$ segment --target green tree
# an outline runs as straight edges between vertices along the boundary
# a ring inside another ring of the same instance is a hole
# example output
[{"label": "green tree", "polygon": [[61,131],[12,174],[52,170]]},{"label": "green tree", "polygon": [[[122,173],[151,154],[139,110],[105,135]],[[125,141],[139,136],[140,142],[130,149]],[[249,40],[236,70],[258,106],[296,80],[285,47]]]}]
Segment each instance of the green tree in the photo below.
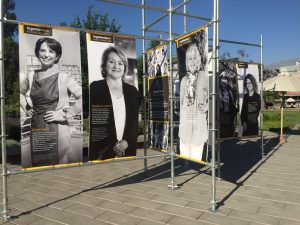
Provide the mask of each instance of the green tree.
[{"label": "green tree", "polygon": [[[17,80],[18,82],[18,67],[19,63],[18,54],[18,44],[14,39],[17,33],[17,25],[6,23],[5,22],[4,31],[4,57],[5,59],[4,64],[5,84],[5,88],[6,94],[9,100],[11,100],[11,96],[16,93],[14,89],[16,85],[15,84]],[[11,19],[14,20],[16,19],[16,15],[14,12],[15,6],[15,2],[12,0],[4,0],[3,4],[4,8],[4,15],[5,15],[7,19]]]},{"label": "green tree", "polygon": [[[155,40],[151,40],[149,43],[149,47],[147,48],[153,48],[160,45],[160,41]],[[157,38],[159,38],[158,36]]]},{"label": "green tree", "polygon": [[241,49],[237,51],[238,56],[240,60],[244,60],[249,57],[249,54],[245,51],[247,50]]},{"label": "green tree", "polygon": [[[7,133],[10,138],[19,139],[20,135],[19,128],[20,130],[19,119],[19,65],[18,48],[18,44],[15,38],[17,34],[18,29],[18,25],[8,23],[4,23],[4,50],[3,54],[4,60],[4,71],[5,89],[6,105],[5,109],[6,113],[6,123]],[[3,14],[7,19],[16,20],[16,15],[14,12],[15,8],[15,4],[14,0],[3,0]]]},{"label": "green tree", "polygon": [[[121,25],[114,19],[110,20],[108,13],[102,13],[92,5],[88,8],[87,14],[85,19],[81,19],[79,15],[76,15],[72,21],[70,22],[69,26],[74,28],[92,30],[108,32],[117,33],[121,30]],[[89,96],[88,73],[87,49],[86,44],[86,35],[83,31],[80,34],[81,57],[82,77],[83,99],[83,110],[84,118],[87,118],[89,113]]]}]

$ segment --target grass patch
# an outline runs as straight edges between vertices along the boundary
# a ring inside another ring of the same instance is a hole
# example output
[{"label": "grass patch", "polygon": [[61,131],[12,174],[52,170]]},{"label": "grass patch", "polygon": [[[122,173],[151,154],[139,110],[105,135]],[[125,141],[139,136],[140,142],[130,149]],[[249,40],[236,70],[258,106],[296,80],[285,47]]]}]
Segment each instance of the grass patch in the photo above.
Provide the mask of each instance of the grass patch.
[{"label": "grass patch", "polygon": [[[267,131],[275,129],[280,129],[281,125],[281,111],[265,111],[263,114],[263,130]],[[298,123],[300,122],[300,111],[284,111],[283,116],[283,126],[285,129],[290,128],[290,129]]]}]

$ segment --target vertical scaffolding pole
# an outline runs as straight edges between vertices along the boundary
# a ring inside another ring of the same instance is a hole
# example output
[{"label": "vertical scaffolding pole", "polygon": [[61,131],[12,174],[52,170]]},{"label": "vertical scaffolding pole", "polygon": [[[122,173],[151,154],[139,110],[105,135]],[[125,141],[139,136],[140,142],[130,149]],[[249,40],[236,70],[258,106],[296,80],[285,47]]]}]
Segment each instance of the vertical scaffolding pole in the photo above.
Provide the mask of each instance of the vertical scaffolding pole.
[{"label": "vertical scaffolding pole", "polygon": [[[184,28],[183,26],[184,30],[184,34],[188,33],[187,32],[187,18],[188,17],[184,16],[183,20],[184,18]],[[185,160],[185,166],[187,169],[189,165],[189,161],[187,160]],[[185,15],[187,13],[186,3],[185,5],[184,3],[184,10],[183,8]],[[183,1],[186,2],[186,0]]]},{"label": "vertical scaffolding pole", "polygon": [[173,106],[174,102],[173,93],[173,71],[172,52],[172,4],[172,0],[169,0],[169,48],[170,68],[170,78],[169,82],[170,94],[169,100],[170,108],[170,139],[171,139],[170,144],[170,148],[171,168],[171,183],[168,187],[173,190],[178,188],[178,187],[175,182],[174,163],[174,155],[175,157],[174,148],[174,133]]},{"label": "vertical scaffolding pole", "polygon": [[216,89],[217,67],[217,39],[218,31],[217,33],[218,13],[217,15],[218,9],[218,0],[214,0],[213,21],[213,53],[212,51],[213,59],[213,64],[212,85],[212,94],[211,92],[212,98],[212,127],[211,131],[212,141],[212,150],[211,167],[212,173],[211,171],[212,186],[211,207],[211,211],[216,211],[216,204],[217,206],[216,197],[216,178],[215,169],[216,165],[215,161],[216,157],[216,130],[217,132],[216,125],[216,109],[217,111],[216,104]]},{"label": "vertical scaffolding pole", "polygon": [[0,44],[0,69],[1,97],[0,95],[1,101],[1,134],[2,156],[2,182],[3,188],[2,186],[3,200],[3,219],[5,222],[9,220],[8,211],[8,202],[7,181],[7,175],[6,148],[6,130],[5,123],[6,125],[5,116],[5,88],[4,67],[4,56],[3,52],[4,48],[3,46],[4,32],[3,8],[3,2],[4,1],[0,0],[0,17],[1,21],[0,30],[1,39]]},{"label": "vertical scaffolding pole", "polygon": [[[143,102],[144,128],[144,156],[146,156],[147,156],[147,146],[148,130],[147,115],[147,111],[146,113],[148,98],[147,100],[146,87],[147,78],[146,71],[146,65],[145,46],[145,38],[144,40],[145,34],[145,9],[143,6],[142,11],[142,34],[143,38],[142,42],[143,66]],[[144,172],[147,172],[147,158],[145,157],[144,160]],[[146,5],[145,4],[145,0],[142,0],[142,6]]]},{"label": "vertical scaffolding pole", "polygon": [[[217,169],[218,167],[217,176],[220,181],[221,179],[221,157],[220,150],[221,152],[220,141],[220,115],[219,106],[219,102],[217,99],[217,108],[216,106],[217,112],[217,119],[218,123],[217,128],[218,126],[217,137]],[[217,22],[216,31],[216,50],[217,70],[216,68],[217,80],[216,84],[217,86],[217,93],[218,95],[219,89],[219,49],[219,21]],[[216,11],[218,20],[219,20],[219,1],[217,1],[217,7]]]},{"label": "vertical scaffolding pole", "polygon": [[[187,18],[185,15],[183,19],[184,19],[184,34],[188,33],[187,32]],[[184,9],[184,14],[188,13],[187,12],[186,5],[185,3],[183,7],[184,7],[183,11]],[[183,1],[186,2],[186,0]]]},{"label": "vertical scaffolding pole", "polygon": [[260,48],[260,65],[261,75],[260,79],[261,87],[261,93],[260,91],[261,97],[261,109],[260,120],[261,138],[261,144],[262,158],[264,158],[265,157],[264,146],[263,126],[263,105],[264,107],[263,100],[263,37],[261,33]]}]

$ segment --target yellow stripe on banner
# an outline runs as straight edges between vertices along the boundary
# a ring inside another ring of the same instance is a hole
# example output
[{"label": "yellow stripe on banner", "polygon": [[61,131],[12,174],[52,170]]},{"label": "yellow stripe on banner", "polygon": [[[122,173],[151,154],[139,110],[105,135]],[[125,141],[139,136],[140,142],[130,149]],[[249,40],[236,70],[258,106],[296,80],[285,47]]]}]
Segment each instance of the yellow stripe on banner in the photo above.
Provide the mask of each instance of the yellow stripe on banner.
[{"label": "yellow stripe on banner", "polygon": [[[167,151],[168,153],[168,150],[159,148],[155,148],[152,146],[150,146],[150,149],[153,150],[166,153]],[[163,156],[163,155],[162,154],[162,156]]]},{"label": "yellow stripe on banner", "polygon": [[52,26],[48,25],[34,23],[22,22],[19,24],[25,26],[25,25],[32,26],[37,26],[45,28],[52,28]]},{"label": "yellow stripe on banner", "polygon": [[119,38],[128,39],[135,39],[135,37],[133,36],[122,34],[113,34],[114,39],[115,37]]},{"label": "yellow stripe on banner", "polygon": [[70,31],[79,32],[79,29],[70,27],[63,27],[52,25],[47,25],[35,23],[22,22],[19,24],[23,26],[23,33],[24,31],[24,25],[35,26],[46,28],[54,28],[58,30],[65,30]]},{"label": "yellow stripe on banner", "polygon": [[74,166],[78,165],[79,166],[84,164],[81,162],[77,162],[77,163],[61,164],[52,165],[44,166],[31,167],[27,168],[23,168],[22,170],[24,171],[28,170],[30,171],[43,169],[54,168],[60,168],[65,167]]},{"label": "yellow stripe on banner", "polygon": [[91,41],[91,33],[87,33],[88,35],[87,40],[90,41]]},{"label": "yellow stripe on banner", "polygon": [[48,166],[42,166],[36,167],[22,168],[23,171],[29,170],[30,171],[44,169],[50,168],[54,168],[54,165],[50,165]]},{"label": "yellow stripe on banner", "polygon": [[63,27],[55,26],[51,26],[51,28],[55,28],[57,30],[64,30],[68,31],[79,32],[79,29],[68,27]]},{"label": "yellow stripe on banner", "polygon": [[102,163],[107,162],[115,160],[112,158],[112,159],[98,160],[94,160],[88,161],[91,163]]},{"label": "yellow stripe on banner", "polygon": [[169,79],[170,75],[161,75],[163,76],[153,77],[148,77],[149,81],[151,79],[161,78],[164,77],[168,77]]},{"label": "yellow stripe on banner", "polygon": [[79,166],[83,164],[82,162],[78,162],[76,163],[64,164],[60,164],[54,165],[54,168],[58,168],[72,166],[78,165]]},{"label": "yellow stripe on banner", "polygon": [[159,50],[164,47],[168,45],[166,44],[162,44],[157,46],[156,46],[153,48],[151,48],[145,51],[147,52],[144,53],[148,54],[147,53],[155,52],[153,51]]},{"label": "yellow stripe on banner", "polygon": [[178,155],[180,154],[176,154],[177,157],[185,159],[198,163],[206,165],[209,165],[209,163],[204,161],[200,160],[193,159],[189,157]]},{"label": "yellow stripe on banner", "polygon": [[178,46],[178,42],[183,39],[189,37],[194,34],[202,30],[203,30],[209,26],[205,25],[201,27],[194,30],[187,34],[183,34],[185,35],[179,37],[175,40],[176,44],[177,48]]},{"label": "yellow stripe on banner", "polygon": [[112,159],[116,161],[118,160],[122,160],[125,159],[125,160],[133,158],[136,158],[136,156],[128,156],[124,157],[119,157]]},{"label": "yellow stripe on banner", "polygon": [[20,22],[19,27],[19,31],[20,33],[24,33],[24,24],[21,24]]},{"label": "yellow stripe on banner", "polygon": [[[150,88],[150,79],[152,78],[148,77],[148,81],[147,79],[148,83],[147,87],[148,86],[147,88],[148,90],[148,94],[149,96]],[[150,104],[150,103],[149,102],[149,104]]]},{"label": "yellow stripe on banner", "polygon": [[87,162],[94,163],[104,163],[112,161],[125,160],[129,159],[136,158],[136,156],[128,156],[124,157],[120,157],[108,159],[102,160],[93,160]]},{"label": "yellow stripe on banner", "polygon": [[167,120],[161,120],[163,121],[159,120],[149,120],[149,122],[156,122],[165,123],[169,123],[171,121]]}]

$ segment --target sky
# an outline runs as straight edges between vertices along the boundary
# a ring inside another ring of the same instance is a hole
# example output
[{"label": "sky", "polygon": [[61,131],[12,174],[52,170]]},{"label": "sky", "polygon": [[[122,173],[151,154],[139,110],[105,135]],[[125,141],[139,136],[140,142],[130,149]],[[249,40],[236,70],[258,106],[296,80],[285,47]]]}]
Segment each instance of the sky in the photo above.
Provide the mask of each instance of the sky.
[{"label": "sky", "polygon": [[[220,23],[219,38],[225,40],[235,41],[260,44],[260,39],[262,34],[263,40],[263,63],[266,65],[280,61],[300,58],[300,0],[219,0],[219,15]],[[116,19],[121,26],[121,33],[136,35],[141,35],[142,19],[141,9],[132,8],[94,0],[15,0],[16,6],[15,11],[18,21],[44,24],[57,25],[61,22],[70,23],[78,14],[81,19],[85,18],[89,6],[92,5],[102,13],[108,13],[111,19]],[[245,60],[260,62],[260,48],[256,47],[224,43],[220,43],[220,56],[224,53],[228,53],[233,57],[237,57],[237,51],[241,49],[245,50],[248,56]],[[213,0],[192,0],[187,6],[187,13],[208,18],[213,18]],[[174,33],[183,34],[183,17],[175,15],[173,17],[172,28]],[[187,28],[188,32],[193,30],[207,23],[207,21],[191,18],[187,18]],[[145,15],[145,20],[146,26],[164,14],[164,13],[146,10]],[[168,9],[169,0],[145,0],[146,4]],[[169,31],[169,19],[167,17],[151,28],[165,31]],[[136,47],[138,56],[142,53],[142,40],[138,38]],[[142,0],[121,0],[130,3],[140,4]],[[183,0],[173,0],[172,6],[176,6],[183,2]],[[213,37],[212,25],[209,29],[209,37]],[[157,37],[158,34],[147,33],[146,36],[153,37]],[[150,42],[146,40],[146,48]],[[165,39],[169,36],[163,35]],[[182,8],[177,11],[184,11]],[[176,54],[175,49],[172,53]]]}]

